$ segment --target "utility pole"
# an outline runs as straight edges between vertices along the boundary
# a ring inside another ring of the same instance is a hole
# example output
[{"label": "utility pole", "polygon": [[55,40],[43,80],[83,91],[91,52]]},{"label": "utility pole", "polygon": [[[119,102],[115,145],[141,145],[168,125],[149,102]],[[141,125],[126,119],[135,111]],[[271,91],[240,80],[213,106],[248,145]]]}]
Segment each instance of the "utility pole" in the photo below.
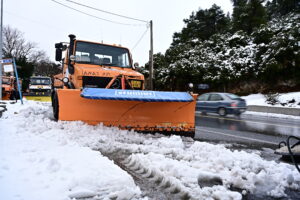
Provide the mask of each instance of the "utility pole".
[{"label": "utility pole", "polygon": [[[0,59],[2,59],[2,49],[3,43],[2,39],[3,39],[2,35],[3,31],[3,0],[1,0],[1,18],[0,22],[1,20],[0,29]],[[0,95],[0,100],[2,100],[2,71],[3,67],[1,61],[0,64],[0,86],[1,90]]]},{"label": "utility pole", "polygon": [[152,90],[153,90],[153,23],[151,19],[150,24],[150,49],[149,62],[150,66],[149,73],[149,89]]}]

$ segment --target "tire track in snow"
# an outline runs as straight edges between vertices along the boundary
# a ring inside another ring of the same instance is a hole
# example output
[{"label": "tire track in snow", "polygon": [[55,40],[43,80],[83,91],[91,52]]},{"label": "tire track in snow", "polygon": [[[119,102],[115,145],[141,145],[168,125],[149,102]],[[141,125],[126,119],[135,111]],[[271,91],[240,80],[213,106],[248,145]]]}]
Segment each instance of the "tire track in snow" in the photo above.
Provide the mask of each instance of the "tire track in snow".
[{"label": "tire track in snow", "polygon": [[117,149],[112,151],[108,151],[104,149],[98,149],[103,155],[114,161],[114,163],[127,172],[132,176],[135,182],[140,188],[144,197],[148,197],[150,199],[158,199],[165,200],[163,199],[174,200],[185,200],[194,199],[188,191],[182,185],[181,187],[176,184],[172,183],[172,180],[155,170],[152,170],[131,158],[131,152],[127,151],[123,149]]}]

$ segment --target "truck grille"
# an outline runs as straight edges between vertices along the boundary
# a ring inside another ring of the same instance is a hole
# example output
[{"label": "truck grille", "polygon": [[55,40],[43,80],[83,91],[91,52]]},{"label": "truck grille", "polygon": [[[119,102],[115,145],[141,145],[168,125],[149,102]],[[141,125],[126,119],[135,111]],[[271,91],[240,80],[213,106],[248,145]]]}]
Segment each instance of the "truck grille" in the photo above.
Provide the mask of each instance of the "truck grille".
[{"label": "truck grille", "polygon": [[30,89],[29,92],[29,96],[50,96],[51,94],[51,90],[49,89]]},{"label": "truck grille", "polygon": [[110,77],[99,77],[87,76],[83,76],[83,87],[94,88],[105,88],[108,84],[112,78]]},{"label": "truck grille", "polygon": [[[83,76],[82,81],[83,79],[83,87],[86,88],[105,88],[109,83],[112,79],[111,77],[99,77],[87,76]],[[117,78],[110,88],[115,89],[120,89],[122,88],[121,83],[121,78]],[[134,85],[134,89],[142,89],[142,81],[138,86]],[[126,80],[125,82],[125,87],[126,89],[130,89],[130,87]],[[131,81],[141,81],[139,80],[128,80]]]}]

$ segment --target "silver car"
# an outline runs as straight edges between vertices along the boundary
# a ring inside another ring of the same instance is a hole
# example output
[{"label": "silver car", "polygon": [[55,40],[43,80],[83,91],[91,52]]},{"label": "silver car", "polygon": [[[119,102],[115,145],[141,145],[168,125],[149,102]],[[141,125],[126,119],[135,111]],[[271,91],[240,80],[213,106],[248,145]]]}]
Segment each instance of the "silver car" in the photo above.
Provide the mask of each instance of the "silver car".
[{"label": "silver car", "polygon": [[204,113],[217,113],[221,116],[225,116],[228,114],[233,114],[238,116],[242,113],[246,111],[247,108],[245,100],[234,94],[228,93],[206,93],[201,95],[197,98],[196,109],[198,111],[200,111]]}]

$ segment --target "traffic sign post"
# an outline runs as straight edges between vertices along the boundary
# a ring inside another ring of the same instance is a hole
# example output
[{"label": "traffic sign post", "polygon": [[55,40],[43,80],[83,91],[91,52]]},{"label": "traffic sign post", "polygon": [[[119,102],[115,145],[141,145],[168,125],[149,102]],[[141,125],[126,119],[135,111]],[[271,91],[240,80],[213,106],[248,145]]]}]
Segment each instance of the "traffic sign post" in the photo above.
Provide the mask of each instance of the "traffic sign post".
[{"label": "traffic sign post", "polygon": [[14,69],[17,81],[18,90],[21,102],[22,105],[23,103],[23,99],[21,90],[20,86],[20,82],[19,81],[17,69],[14,57],[12,61],[13,61],[13,63]]},{"label": "traffic sign post", "polygon": [[[21,102],[22,105],[23,103],[23,99],[21,90],[20,83],[18,75],[18,73],[15,60],[14,58],[10,58],[8,59],[0,59],[0,63],[1,69],[0,68],[1,74],[0,73],[1,77],[0,75],[1,80],[0,84],[1,90],[2,88],[2,71],[4,68],[4,72],[8,73],[10,72],[14,72],[16,79],[18,90]],[[1,92],[0,100],[2,100],[2,91]]]},{"label": "traffic sign post", "polygon": [[209,85],[207,84],[198,84],[198,89],[204,89],[202,90],[209,89]]},{"label": "traffic sign post", "polygon": [[9,58],[7,59],[2,59],[0,60],[1,64],[12,64],[13,63],[13,59]]}]

